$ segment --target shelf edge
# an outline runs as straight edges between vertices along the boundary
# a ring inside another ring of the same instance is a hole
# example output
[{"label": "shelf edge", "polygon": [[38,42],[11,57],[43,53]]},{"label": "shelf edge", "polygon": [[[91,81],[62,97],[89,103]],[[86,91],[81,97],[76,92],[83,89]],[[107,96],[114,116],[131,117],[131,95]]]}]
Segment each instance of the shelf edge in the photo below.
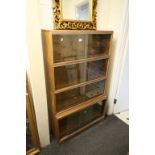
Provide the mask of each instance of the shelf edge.
[{"label": "shelf edge", "polygon": [[63,88],[55,90],[55,94],[56,94],[69,90],[77,88],[83,86],[90,84],[94,84],[93,83],[101,81],[106,79],[106,76],[102,76],[102,77],[97,78],[93,80],[91,80],[77,84]]},{"label": "shelf edge", "polygon": [[64,62],[54,63],[52,67],[59,67],[63,66],[76,64],[86,62],[96,61],[100,60],[109,59],[109,55],[99,55],[99,56],[88,58],[81,59],[77,60],[73,60]]},{"label": "shelf edge", "polygon": [[95,97],[87,101],[81,103],[69,108],[57,113],[56,115],[56,119],[60,120],[61,119],[74,113],[84,109],[92,105],[97,104],[95,103],[106,99],[107,99],[107,96],[105,95],[101,95],[96,97]]}]

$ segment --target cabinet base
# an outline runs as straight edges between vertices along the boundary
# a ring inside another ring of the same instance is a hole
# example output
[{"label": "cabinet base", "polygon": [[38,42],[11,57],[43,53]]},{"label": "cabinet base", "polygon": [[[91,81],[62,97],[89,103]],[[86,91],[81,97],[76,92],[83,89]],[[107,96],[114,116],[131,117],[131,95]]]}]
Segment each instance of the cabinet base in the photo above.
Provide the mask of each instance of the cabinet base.
[{"label": "cabinet base", "polygon": [[75,131],[70,134],[63,137],[57,142],[60,143],[61,143],[68,139],[81,132],[92,126],[100,121],[106,117],[105,115],[103,116],[102,116],[89,123],[86,125]]}]

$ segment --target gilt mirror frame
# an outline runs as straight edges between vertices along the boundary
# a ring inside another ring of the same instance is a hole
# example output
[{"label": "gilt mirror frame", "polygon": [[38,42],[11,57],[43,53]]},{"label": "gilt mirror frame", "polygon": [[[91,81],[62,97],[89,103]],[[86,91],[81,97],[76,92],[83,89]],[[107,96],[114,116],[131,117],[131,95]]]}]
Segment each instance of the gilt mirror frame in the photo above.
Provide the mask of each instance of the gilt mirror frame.
[{"label": "gilt mirror frame", "polygon": [[53,7],[54,23],[54,29],[59,30],[76,30],[74,29],[79,30],[96,30],[96,12],[97,0],[92,0],[92,8],[91,12],[92,16],[92,20],[77,20],[63,19],[62,17],[61,0],[53,0]]}]

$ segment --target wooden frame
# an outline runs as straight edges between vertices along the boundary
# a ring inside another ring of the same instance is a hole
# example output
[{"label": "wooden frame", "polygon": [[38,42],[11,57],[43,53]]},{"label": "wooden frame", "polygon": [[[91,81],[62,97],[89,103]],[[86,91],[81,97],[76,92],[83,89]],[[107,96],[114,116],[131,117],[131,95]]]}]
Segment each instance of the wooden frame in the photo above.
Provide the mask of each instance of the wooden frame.
[{"label": "wooden frame", "polygon": [[32,102],[32,98],[31,94],[28,80],[27,75],[26,77],[26,93],[27,91],[26,96],[26,109],[28,117],[27,119],[26,117],[26,123],[29,123],[30,125],[32,136],[32,142],[34,146],[34,147],[26,152],[27,155],[31,155],[34,154],[32,155],[39,153],[40,151],[40,145],[38,133],[37,128],[35,117],[34,111],[32,103],[34,102]]},{"label": "wooden frame", "polygon": [[87,20],[89,21],[75,20],[63,20],[62,17],[61,1],[60,3],[61,0],[53,0],[53,5],[54,5],[53,9],[54,19],[54,29],[61,30],[70,30],[74,29],[85,30],[95,30],[96,28],[96,12],[97,0],[92,0],[92,8],[91,13],[92,19],[91,21]]},{"label": "wooden frame", "polygon": [[[106,80],[108,76],[107,71],[108,73],[108,68],[109,56],[111,55],[100,55],[89,58],[76,60],[74,61],[69,61],[57,63],[54,63],[53,47],[52,42],[52,34],[65,34],[69,35],[78,34],[106,34],[110,35],[110,41],[108,45],[110,49],[111,43],[111,41],[113,33],[112,31],[84,31],[74,30],[68,31],[70,30],[62,31],[64,30],[57,31],[59,30],[50,31],[42,30],[42,35],[44,62],[45,69],[46,85],[48,101],[48,104],[50,109],[52,124],[52,129],[57,140],[60,143],[78,133],[92,125],[102,119],[105,118],[106,113],[105,109],[102,116],[94,121],[89,123],[81,128],[64,137],[60,138],[59,120],[63,119],[65,117],[82,110],[95,104],[97,103],[95,102],[103,101],[107,99],[106,92],[106,84],[105,87],[104,92],[103,94],[98,96],[76,105],[66,109],[59,112],[56,111],[56,94],[69,90],[97,82],[99,81]],[[55,68],[68,65],[81,63],[84,62],[95,61],[98,60],[105,60],[107,61],[106,70],[107,68],[106,75],[95,79],[70,86],[64,88],[58,89],[55,88],[55,85],[54,80],[55,82],[54,72]]]},{"label": "wooden frame", "polygon": [[78,84],[70,86],[56,90],[55,89],[55,94],[57,94],[65,91],[68,90],[76,88],[90,84],[103,80],[107,79],[106,78],[106,76],[102,76],[104,77],[100,77],[93,80],[85,81],[87,82],[82,82]]}]

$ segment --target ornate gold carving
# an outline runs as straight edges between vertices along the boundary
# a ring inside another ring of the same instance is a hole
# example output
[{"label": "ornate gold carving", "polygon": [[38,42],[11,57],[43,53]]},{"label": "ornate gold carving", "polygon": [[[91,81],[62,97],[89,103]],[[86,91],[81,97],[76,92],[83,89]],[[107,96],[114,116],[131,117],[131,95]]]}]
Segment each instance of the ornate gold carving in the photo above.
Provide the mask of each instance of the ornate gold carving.
[{"label": "ornate gold carving", "polygon": [[92,16],[92,21],[86,21],[70,20],[62,20],[61,17],[60,1],[61,0],[54,0],[53,15],[54,13],[54,25],[55,29],[60,30],[75,30],[73,29],[84,30],[82,29],[87,30],[95,30],[96,28],[96,12],[97,0],[93,0]]}]

